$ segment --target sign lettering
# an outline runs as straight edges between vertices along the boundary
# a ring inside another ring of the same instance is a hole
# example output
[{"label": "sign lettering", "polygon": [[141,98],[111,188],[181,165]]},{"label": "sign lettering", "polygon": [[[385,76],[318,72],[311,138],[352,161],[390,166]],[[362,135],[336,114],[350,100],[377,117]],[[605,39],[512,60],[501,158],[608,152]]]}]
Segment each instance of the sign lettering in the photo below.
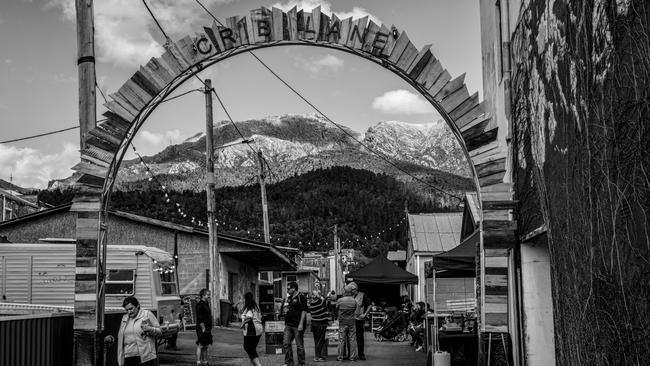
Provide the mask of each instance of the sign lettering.
[{"label": "sign lettering", "polygon": [[[224,44],[224,51],[233,48],[235,43],[237,39],[233,38],[233,33],[232,29],[228,28],[224,28],[219,30],[219,34],[221,39]],[[225,43],[226,39],[230,41],[230,43]]]},{"label": "sign lettering", "polygon": [[[275,15],[271,17],[261,13],[251,17],[231,17],[227,19],[228,27],[221,26],[203,27],[205,33],[194,40],[194,48],[200,55],[207,56],[226,51],[246,44],[263,43],[273,40],[277,41],[283,39],[276,39],[282,31],[282,36],[286,41],[290,32],[291,24],[284,19],[279,26],[274,23],[282,18]],[[340,37],[346,38],[343,43],[352,44],[361,49],[368,39],[367,50],[376,55],[381,53],[388,44],[390,33],[372,30],[359,24],[352,25],[349,31],[342,35],[341,26],[341,21],[335,18],[330,20],[328,16],[319,15],[323,24],[316,24],[314,15],[300,11],[295,14],[296,23],[297,39],[313,41],[322,40],[328,42],[337,42]],[[155,70],[161,67],[152,60],[151,67]]]},{"label": "sign lettering", "polygon": [[202,36],[196,40],[195,45],[196,48],[198,52],[204,55],[209,54],[211,53],[212,49],[212,44],[209,43],[207,38],[203,36]]},{"label": "sign lettering", "polygon": [[358,40],[363,44],[368,33],[368,28],[364,29],[363,34],[363,36],[361,36],[358,25],[355,25],[349,39],[350,41],[353,40],[355,33],[356,33]]},{"label": "sign lettering", "polygon": [[378,31],[372,45],[373,53],[375,53],[375,51],[383,51],[387,43],[387,40],[390,34],[379,32]]},{"label": "sign lettering", "polygon": [[258,27],[258,36],[261,37],[267,37],[271,35],[271,28],[270,24],[268,20],[259,20],[257,21]]},{"label": "sign lettering", "polygon": [[330,36],[334,34],[336,35],[336,38],[340,37],[340,22],[337,21],[333,23],[326,37],[328,39],[330,39]]},{"label": "sign lettering", "polygon": [[316,31],[312,29],[309,29],[311,18],[312,17],[308,16],[307,17],[304,24],[305,24],[304,31],[305,35],[305,39],[310,40],[314,40],[317,38],[316,33]]}]

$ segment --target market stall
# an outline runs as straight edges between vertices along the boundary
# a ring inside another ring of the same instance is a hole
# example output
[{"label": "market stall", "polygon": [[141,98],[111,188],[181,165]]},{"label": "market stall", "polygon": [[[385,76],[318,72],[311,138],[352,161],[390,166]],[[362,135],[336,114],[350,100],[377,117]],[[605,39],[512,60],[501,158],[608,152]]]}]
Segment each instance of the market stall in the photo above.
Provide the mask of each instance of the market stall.
[{"label": "market stall", "polygon": [[460,245],[449,251],[434,256],[432,261],[425,264],[427,302],[433,305],[433,314],[428,315],[426,327],[427,350],[435,351],[445,351],[449,353],[452,365],[476,365],[478,342],[476,324],[476,297],[475,293],[476,267],[475,259],[477,254],[478,232],[464,240]]},{"label": "market stall", "polygon": [[373,301],[377,304],[382,300],[389,304],[397,306],[401,305],[400,290],[400,285],[411,284],[417,284],[419,280],[417,276],[399,267],[385,257],[379,256],[365,266],[355,271],[349,273],[346,277],[346,281],[353,281],[359,286],[359,290],[363,292]]}]

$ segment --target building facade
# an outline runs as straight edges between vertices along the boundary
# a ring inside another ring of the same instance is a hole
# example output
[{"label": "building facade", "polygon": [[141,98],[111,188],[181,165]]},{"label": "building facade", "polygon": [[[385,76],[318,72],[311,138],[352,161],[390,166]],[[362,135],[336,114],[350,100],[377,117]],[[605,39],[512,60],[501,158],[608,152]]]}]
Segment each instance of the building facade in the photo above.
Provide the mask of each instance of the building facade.
[{"label": "building facade", "polygon": [[434,255],[451,250],[460,243],[460,236],[462,213],[459,212],[455,213],[408,214],[408,223],[409,227],[407,248],[406,255],[406,270],[418,276],[419,281],[417,285],[411,285],[408,292],[413,302],[421,301],[425,301],[426,297],[425,283],[425,262],[431,261]]},{"label": "building facade", "polygon": [[[118,211],[111,211],[109,215],[108,244],[141,245],[160,248],[172,254],[177,261],[177,270],[179,282],[179,291],[181,296],[198,294],[201,288],[208,287],[209,265],[208,236],[207,232],[189,227]],[[234,306],[242,302],[244,294],[250,291],[257,295],[259,277],[258,273],[262,271],[271,271],[294,270],[295,266],[289,259],[272,245],[224,235],[219,235],[217,240],[219,245],[221,286],[219,293],[219,298],[230,303]],[[70,205],[65,205],[0,223],[0,235],[5,236],[10,242],[21,243],[35,243],[44,238],[74,238],[75,222],[74,213],[69,211]]]}]

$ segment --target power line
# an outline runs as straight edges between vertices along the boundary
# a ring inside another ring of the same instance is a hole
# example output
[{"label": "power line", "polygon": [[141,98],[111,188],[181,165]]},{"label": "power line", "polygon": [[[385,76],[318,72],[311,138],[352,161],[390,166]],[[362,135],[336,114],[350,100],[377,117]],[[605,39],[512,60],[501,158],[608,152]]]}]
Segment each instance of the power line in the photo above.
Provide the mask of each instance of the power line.
[{"label": "power line", "polygon": [[15,139],[0,142],[1,144],[8,143],[16,142],[31,139],[46,136],[71,130],[76,129],[81,127],[79,126],[74,126],[72,127],[66,128],[59,130],[44,133]]},{"label": "power line", "polygon": [[[35,135],[32,135],[20,138],[9,140],[4,141],[0,141],[0,145],[1,144],[16,142],[46,136],[64,132],[75,129],[80,128],[80,126],[72,126],[74,127],[70,127],[58,130],[48,132]],[[108,119],[103,119],[96,122],[99,122],[97,123],[106,121]]]},{"label": "power line", "polygon": [[329,122],[331,123],[349,137],[355,141],[360,145],[386,162],[398,170],[409,176],[415,180],[437,191],[462,201],[462,198],[444,190],[434,186],[423,180],[413,175],[400,167],[385,156],[374,150],[365,144],[338,124],[333,121],[312,103],[290,85],[276,73],[253,52],[249,51],[250,54],[255,58],[272,74],[295,94],[312,108],[325,118]]},{"label": "power line", "polygon": [[224,26],[223,23],[220,22],[199,0],[195,0],[214,20],[221,26]]},{"label": "power line", "polygon": [[[249,50],[248,52],[281,82],[295,94],[317,112],[341,131],[360,145],[396,169],[407,175],[413,179],[439,192],[462,201],[462,198],[440,188],[436,187],[401,168],[387,157],[371,148],[358,139],[332,120],[312,103],[290,85],[281,77],[276,73],[253,52]],[[242,138],[244,138],[227,111],[220,98],[213,87],[212,90],[233,125]],[[195,0],[218,24],[223,25],[201,2],[200,0]],[[163,33],[165,34],[160,25],[147,5],[149,12],[156,22]],[[193,75],[203,82],[196,74]]]},{"label": "power line", "polygon": [[146,8],[155,22],[161,32],[165,38],[168,43],[170,39],[169,38],[156,18],[151,10],[147,4],[145,0],[142,0],[143,3]]}]

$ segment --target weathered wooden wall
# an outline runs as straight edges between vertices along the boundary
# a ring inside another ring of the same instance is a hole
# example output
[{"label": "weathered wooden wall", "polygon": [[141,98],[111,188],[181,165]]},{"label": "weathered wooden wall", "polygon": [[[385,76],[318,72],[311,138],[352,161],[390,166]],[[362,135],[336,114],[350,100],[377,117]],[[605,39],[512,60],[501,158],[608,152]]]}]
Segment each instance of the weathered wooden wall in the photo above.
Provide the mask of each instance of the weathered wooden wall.
[{"label": "weathered wooden wall", "polygon": [[650,274],[648,270],[650,259],[649,215],[650,111],[650,3],[646,0],[614,1],[532,0],[526,3],[512,41],[513,69],[512,99],[516,152],[516,192],[519,200],[518,211],[519,232],[524,234],[546,224],[550,255],[555,325],[556,359],[558,365],[645,365],[650,358]]}]

